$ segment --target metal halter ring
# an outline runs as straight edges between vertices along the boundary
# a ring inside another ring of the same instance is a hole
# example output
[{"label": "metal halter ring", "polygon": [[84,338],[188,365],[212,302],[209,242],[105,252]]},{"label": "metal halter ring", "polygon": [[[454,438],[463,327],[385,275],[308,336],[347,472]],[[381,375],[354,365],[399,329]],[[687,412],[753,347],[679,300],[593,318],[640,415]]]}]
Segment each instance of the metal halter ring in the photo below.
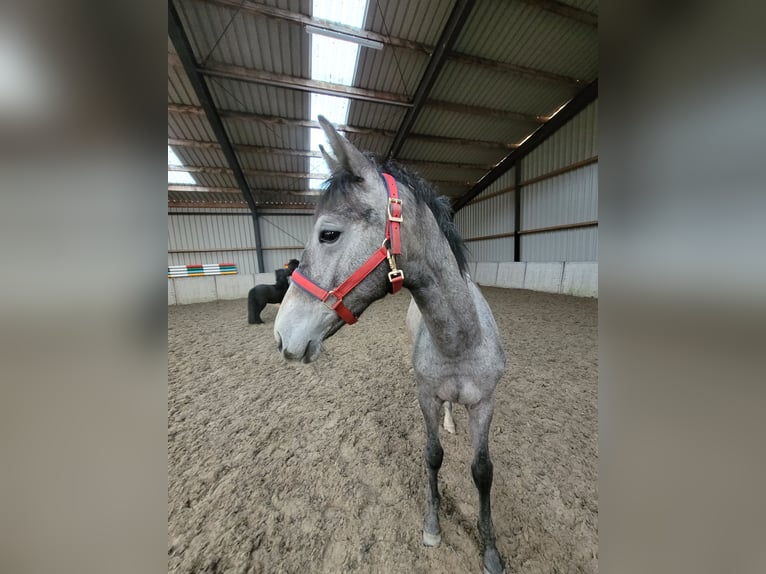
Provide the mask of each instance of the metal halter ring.
[{"label": "metal halter ring", "polygon": [[388,273],[388,276],[389,282],[393,283],[394,279],[400,276],[403,281],[404,279],[404,274],[402,270],[400,269],[394,269]]},{"label": "metal halter ring", "polygon": [[[338,297],[333,291],[329,291],[326,296],[321,302],[329,309],[336,312],[336,308],[340,305],[342,301],[342,297]],[[330,305],[327,300],[331,296],[336,299],[334,303]]]}]

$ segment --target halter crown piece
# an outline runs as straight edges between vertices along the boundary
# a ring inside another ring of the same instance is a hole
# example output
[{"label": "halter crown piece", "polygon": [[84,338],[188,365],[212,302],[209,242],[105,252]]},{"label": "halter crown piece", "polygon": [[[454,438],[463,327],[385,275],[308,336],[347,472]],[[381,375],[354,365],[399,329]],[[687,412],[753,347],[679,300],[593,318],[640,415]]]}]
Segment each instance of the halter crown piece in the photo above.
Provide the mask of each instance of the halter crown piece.
[{"label": "halter crown piece", "polygon": [[317,285],[304,275],[297,268],[292,275],[292,281],[307,292],[320,300],[329,308],[334,311],[348,324],[356,323],[358,319],[343,303],[343,298],[368,276],[382,261],[387,261],[390,269],[388,276],[391,293],[395,294],[401,289],[404,279],[403,271],[397,268],[395,256],[401,254],[400,227],[402,220],[402,202],[399,197],[395,179],[389,174],[383,172],[382,176],[386,185],[388,197],[386,210],[387,216],[385,236],[382,246],[377,250],[350,276],[340,286],[328,291]]}]

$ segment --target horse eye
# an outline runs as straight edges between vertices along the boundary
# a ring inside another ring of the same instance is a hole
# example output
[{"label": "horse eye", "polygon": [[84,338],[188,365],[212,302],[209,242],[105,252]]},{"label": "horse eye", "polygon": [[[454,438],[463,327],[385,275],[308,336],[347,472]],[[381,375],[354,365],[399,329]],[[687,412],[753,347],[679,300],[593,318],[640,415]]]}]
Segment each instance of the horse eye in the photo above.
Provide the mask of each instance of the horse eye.
[{"label": "horse eye", "polygon": [[322,230],[319,237],[320,243],[332,243],[336,241],[340,237],[341,233],[340,231],[332,230]]}]

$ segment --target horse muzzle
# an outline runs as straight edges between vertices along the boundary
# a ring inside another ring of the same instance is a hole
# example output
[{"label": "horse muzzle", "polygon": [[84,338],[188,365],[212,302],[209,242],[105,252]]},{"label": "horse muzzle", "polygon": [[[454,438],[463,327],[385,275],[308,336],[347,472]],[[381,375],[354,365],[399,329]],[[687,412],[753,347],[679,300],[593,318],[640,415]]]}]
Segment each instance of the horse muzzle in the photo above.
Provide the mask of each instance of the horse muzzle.
[{"label": "horse muzzle", "polygon": [[305,363],[311,363],[317,359],[321,352],[321,342],[317,340],[310,340],[304,345],[300,343],[290,346],[285,346],[280,334],[276,331],[275,335],[278,345],[278,350],[282,355],[285,360],[292,361],[301,361]]},{"label": "horse muzzle", "polygon": [[324,309],[321,305],[317,306],[313,301],[302,301],[301,297],[295,298],[294,286],[291,286],[281,305],[274,324],[274,334],[278,350],[286,360],[308,363],[315,361],[320,355],[322,348],[321,342],[326,336],[331,324],[336,322],[336,315]]}]

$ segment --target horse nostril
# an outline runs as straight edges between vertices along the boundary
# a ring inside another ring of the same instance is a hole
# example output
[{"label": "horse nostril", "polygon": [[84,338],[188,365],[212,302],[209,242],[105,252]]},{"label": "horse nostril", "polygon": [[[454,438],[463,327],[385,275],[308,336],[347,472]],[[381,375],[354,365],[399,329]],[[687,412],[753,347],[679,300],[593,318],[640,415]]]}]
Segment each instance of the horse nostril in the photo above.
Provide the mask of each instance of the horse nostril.
[{"label": "horse nostril", "polygon": [[278,334],[280,333],[276,333],[276,335],[278,346],[278,351],[281,352],[283,348],[282,340],[281,335]]}]

